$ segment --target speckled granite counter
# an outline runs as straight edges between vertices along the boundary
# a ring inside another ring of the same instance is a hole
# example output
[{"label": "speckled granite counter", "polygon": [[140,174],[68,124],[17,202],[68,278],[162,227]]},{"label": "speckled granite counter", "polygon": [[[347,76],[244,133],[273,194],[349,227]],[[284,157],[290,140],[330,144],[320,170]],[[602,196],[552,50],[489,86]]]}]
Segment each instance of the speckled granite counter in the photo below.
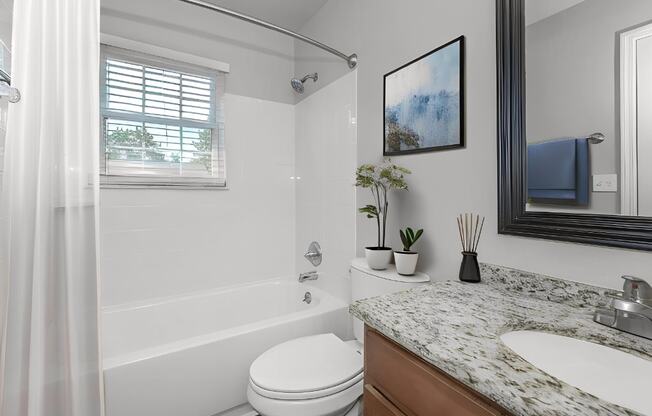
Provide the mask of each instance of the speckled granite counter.
[{"label": "speckled granite counter", "polygon": [[482,264],[483,283],[471,284],[454,281],[430,284],[400,293],[358,301],[351,305],[350,312],[370,326],[471,388],[493,400],[515,415],[562,415],[637,415],[638,413],[598,399],[558,380],[535,368],[504,345],[498,337],[504,333],[514,330],[530,329],[574,337],[616,348],[652,361],[652,341],[607,328],[592,321],[592,314],[596,305],[603,303],[607,290],[500,267]]}]

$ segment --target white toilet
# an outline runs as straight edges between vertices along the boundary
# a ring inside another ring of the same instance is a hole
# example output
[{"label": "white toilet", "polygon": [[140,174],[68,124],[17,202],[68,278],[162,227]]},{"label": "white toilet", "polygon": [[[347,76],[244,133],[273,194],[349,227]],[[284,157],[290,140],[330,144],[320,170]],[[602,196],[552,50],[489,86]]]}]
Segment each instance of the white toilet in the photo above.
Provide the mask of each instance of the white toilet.
[{"label": "white toilet", "polygon": [[[346,342],[332,334],[322,334],[294,339],[275,346],[260,355],[251,365],[247,396],[250,404],[263,416],[357,416],[361,414],[361,405],[360,401],[363,391],[363,352],[362,347],[364,326],[359,320],[354,319],[354,331],[356,340]],[[371,270],[364,259],[355,259],[352,263],[351,273],[352,299],[356,300],[409,289],[429,281],[429,276],[420,273],[413,276],[401,276],[392,268],[381,271]]]}]

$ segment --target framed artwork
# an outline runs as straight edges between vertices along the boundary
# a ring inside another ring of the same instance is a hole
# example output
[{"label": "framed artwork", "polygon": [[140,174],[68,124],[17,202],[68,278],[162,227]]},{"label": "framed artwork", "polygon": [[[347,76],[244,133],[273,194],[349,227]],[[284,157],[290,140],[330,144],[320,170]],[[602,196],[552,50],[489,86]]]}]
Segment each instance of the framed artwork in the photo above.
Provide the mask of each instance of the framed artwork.
[{"label": "framed artwork", "polygon": [[464,147],[464,36],[461,36],[394,70],[384,76],[384,155],[389,156]]}]

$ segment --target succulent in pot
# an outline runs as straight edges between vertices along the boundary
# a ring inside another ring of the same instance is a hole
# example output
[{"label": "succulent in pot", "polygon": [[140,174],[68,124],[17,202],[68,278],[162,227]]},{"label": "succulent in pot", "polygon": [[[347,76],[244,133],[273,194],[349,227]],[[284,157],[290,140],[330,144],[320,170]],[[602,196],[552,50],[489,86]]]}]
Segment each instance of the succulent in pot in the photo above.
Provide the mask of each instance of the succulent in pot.
[{"label": "succulent in pot", "polygon": [[411,251],[411,248],[423,234],[423,228],[415,232],[412,228],[408,227],[404,230],[399,230],[401,240],[403,244],[403,251],[396,251],[394,254],[397,272],[402,275],[413,275],[415,272],[419,254],[415,251]]},{"label": "succulent in pot", "polygon": [[379,165],[367,164],[361,165],[356,171],[356,186],[369,189],[373,197],[373,204],[369,204],[359,209],[360,213],[366,214],[367,218],[376,219],[377,229],[377,245],[365,247],[365,254],[369,268],[379,270],[386,269],[391,261],[392,255],[392,249],[385,246],[385,236],[389,204],[388,199],[388,192],[393,189],[402,190],[409,189],[405,180],[405,175],[411,173],[408,169],[395,165],[388,159]]}]

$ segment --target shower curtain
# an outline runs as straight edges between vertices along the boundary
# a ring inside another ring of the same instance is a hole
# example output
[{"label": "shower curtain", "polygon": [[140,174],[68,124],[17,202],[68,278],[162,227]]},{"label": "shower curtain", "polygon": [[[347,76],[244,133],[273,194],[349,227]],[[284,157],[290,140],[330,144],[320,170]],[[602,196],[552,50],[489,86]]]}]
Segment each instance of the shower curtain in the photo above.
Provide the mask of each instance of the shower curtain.
[{"label": "shower curtain", "polygon": [[6,141],[2,190],[0,194],[0,273],[2,341],[2,354],[0,362],[0,415],[5,416],[94,416],[103,414],[98,325],[98,237],[99,53],[99,0],[14,0],[12,83],[21,90],[22,98],[19,103],[10,105]]}]

